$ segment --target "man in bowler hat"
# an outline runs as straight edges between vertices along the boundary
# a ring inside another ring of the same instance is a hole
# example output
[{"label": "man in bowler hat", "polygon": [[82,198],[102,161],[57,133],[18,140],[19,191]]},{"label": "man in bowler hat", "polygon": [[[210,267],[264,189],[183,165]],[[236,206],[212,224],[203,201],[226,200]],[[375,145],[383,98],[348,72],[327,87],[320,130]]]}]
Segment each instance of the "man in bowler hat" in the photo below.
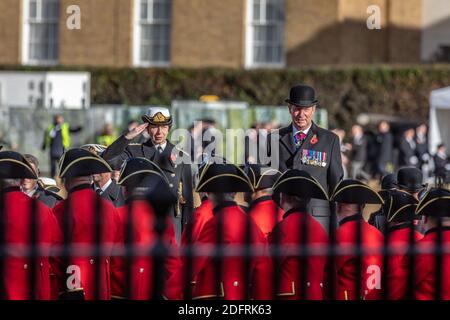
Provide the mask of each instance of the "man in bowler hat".
[{"label": "man in bowler hat", "polygon": [[[321,185],[327,192],[331,193],[343,176],[343,171],[340,148],[340,142],[338,137],[333,133],[316,125],[313,121],[313,117],[315,113],[318,103],[314,89],[306,85],[298,85],[291,88],[289,99],[286,99],[292,120],[290,125],[279,130],[279,152],[278,156],[279,170],[283,172],[289,169],[296,169],[305,171],[318,180]],[[308,212],[322,224],[327,231],[329,227],[330,206],[327,201],[312,199],[308,207]],[[271,154],[271,146],[268,142],[268,154]]]}]

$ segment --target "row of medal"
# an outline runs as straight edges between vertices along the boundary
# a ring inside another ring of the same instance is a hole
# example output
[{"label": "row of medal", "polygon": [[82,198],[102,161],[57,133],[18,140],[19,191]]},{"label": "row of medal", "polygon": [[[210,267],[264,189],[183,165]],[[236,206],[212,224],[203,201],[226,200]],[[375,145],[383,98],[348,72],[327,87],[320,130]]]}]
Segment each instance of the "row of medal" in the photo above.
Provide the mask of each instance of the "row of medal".
[{"label": "row of medal", "polygon": [[302,152],[302,162],[303,164],[317,166],[322,167],[326,167],[327,165],[327,156],[326,152],[322,152],[313,150],[303,149]]}]

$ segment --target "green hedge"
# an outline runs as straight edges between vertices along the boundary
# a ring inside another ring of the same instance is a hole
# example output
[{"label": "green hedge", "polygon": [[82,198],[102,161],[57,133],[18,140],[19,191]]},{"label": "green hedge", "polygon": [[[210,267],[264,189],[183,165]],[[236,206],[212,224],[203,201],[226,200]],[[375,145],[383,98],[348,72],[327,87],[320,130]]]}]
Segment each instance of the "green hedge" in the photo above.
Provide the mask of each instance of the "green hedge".
[{"label": "green hedge", "polygon": [[[36,68],[24,67],[12,68],[16,70],[65,70],[90,71],[92,75],[92,104],[161,104],[168,105],[174,99],[197,99],[204,94],[214,94],[225,100],[242,100],[254,105],[282,105],[291,85],[305,83],[312,85],[316,88],[321,105],[329,111],[329,121],[331,125],[348,128],[359,113],[368,112],[399,116],[406,120],[423,121],[428,118],[428,103],[430,90],[450,85],[450,65],[424,65],[406,67],[384,66],[364,66],[344,68],[319,68],[304,70],[257,70],[203,69],[156,69],[60,68]],[[12,69],[9,66],[0,69]]]}]

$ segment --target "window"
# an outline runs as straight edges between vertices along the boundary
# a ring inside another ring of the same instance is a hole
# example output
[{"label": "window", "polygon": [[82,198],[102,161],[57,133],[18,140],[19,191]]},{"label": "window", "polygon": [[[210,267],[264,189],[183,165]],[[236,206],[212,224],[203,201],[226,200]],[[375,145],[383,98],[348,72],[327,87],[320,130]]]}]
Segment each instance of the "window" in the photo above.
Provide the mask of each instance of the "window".
[{"label": "window", "polygon": [[168,66],[170,62],[170,48],[171,16],[171,0],[135,0],[135,12],[134,43],[134,64],[138,66]]},{"label": "window", "polygon": [[247,11],[246,54],[246,67],[284,67],[283,39],[284,17],[284,0],[247,0]]},{"label": "window", "polygon": [[59,0],[24,0],[24,12],[23,45],[22,49],[23,55],[22,60],[25,64],[46,65],[56,64],[58,60],[58,42],[59,4]]}]

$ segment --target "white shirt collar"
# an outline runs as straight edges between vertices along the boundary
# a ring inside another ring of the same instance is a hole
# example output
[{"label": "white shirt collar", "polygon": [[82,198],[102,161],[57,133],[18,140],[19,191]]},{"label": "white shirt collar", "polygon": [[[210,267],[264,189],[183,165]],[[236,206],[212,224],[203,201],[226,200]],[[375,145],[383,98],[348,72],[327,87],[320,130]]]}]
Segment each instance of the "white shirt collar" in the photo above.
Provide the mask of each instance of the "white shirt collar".
[{"label": "white shirt collar", "polygon": [[111,185],[112,181],[112,179],[109,179],[103,186],[101,189],[102,191],[102,193],[106,191],[107,188]]},{"label": "white shirt collar", "polygon": [[161,144],[156,144],[155,146],[157,150],[160,146],[164,152],[165,149],[167,144],[167,141]]},{"label": "white shirt collar", "polygon": [[294,137],[298,132],[302,132],[306,135],[308,134],[310,129],[311,129],[312,125],[312,123],[307,129],[303,130],[298,130],[294,124],[292,126],[292,131]]}]

